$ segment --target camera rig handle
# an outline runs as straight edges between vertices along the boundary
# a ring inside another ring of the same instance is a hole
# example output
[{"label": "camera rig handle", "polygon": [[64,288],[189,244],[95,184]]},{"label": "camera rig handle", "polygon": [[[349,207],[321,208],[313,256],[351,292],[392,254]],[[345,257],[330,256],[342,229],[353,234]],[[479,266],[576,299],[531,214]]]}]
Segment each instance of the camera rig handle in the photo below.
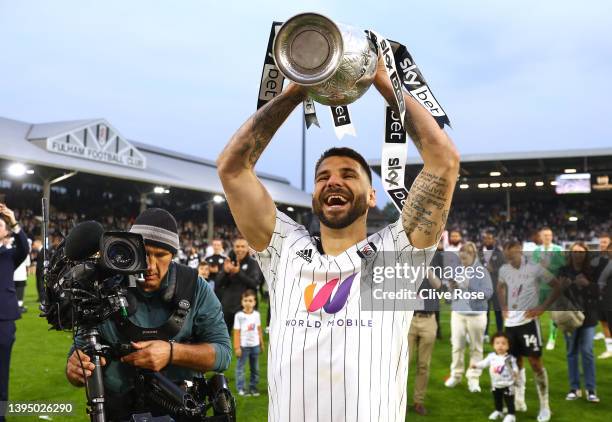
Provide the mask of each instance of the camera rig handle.
[{"label": "camera rig handle", "polygon": [[85,336],[86,344],[83,349],[86,354],[90,356],[95,367],[91,377],[87,378],[87,411],[90,416],[90,422],[106,422],[106,418],[104,409],[105,401],[103,378],[102,371],[101,358],[108,354],[109,347],[102,344],[99,341],[100,334],[97,329],[92,328],[86,331]]}]

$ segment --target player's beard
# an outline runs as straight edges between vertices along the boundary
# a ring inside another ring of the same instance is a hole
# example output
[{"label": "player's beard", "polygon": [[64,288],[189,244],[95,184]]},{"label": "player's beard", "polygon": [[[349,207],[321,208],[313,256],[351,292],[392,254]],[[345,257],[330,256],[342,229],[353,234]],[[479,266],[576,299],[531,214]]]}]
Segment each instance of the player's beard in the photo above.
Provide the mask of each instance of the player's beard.
[{"label": "player's beard", "polygon": [[[366,194],[355,197],[350,192],[339,190],[332,193],[341,193],[345,196],[349,196],[349,202],[352,205],[349,210],[345,214],[337,216],[326,216],[323,210],[324,206],[322,198],[324,194],[320,194],[318,199],[313,198],[312,203],[313,212],[319,219],[322,224],[331,229],[342,229],[350,225],[367,212],[368,207]],[[327,192],[325,192],[326,196],[331,193]]]}]

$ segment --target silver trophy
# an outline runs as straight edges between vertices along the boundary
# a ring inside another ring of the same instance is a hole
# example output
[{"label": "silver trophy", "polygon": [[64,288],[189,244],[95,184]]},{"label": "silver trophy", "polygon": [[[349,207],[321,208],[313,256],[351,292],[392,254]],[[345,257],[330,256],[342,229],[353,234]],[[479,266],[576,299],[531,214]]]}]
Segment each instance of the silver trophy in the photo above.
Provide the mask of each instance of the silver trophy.
[{"label": "silver trophy", "polygon": [[292,17],[282,25],[274,41],[273,54],[277,67],[286,78],[302,86],[306,86],[311,97],[319,103],[335,106],[352,103],[363,95],[373,82],[377,67],[377,53],[374,44],[369,40],[364,31],[346,25],[335,23],[325,16],[314,13],[303,13]]}]

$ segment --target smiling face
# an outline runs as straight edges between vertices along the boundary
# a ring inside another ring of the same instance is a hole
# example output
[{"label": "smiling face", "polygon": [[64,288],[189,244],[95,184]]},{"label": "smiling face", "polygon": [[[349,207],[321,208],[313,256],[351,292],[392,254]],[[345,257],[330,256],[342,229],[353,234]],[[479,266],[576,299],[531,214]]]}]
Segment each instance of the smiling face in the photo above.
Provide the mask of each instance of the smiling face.
[{"label": "smiling face", "polygon": [[246,240],[244,239],[236,239],[233,244],[233,249],[236,255],[237,261],[241,261],[247,256],[248,252],[248,244]]},{"label": "smiling face", "polygon": [[552,230],[548,229],[544,229],[540,231],[540,238],[544,246],[548,246],[552,244],[553,238],[553,234]]},{"label": "smiling face", "polygon": [[155,291],[159,289],[161,282],[166,275],[173,256],[171,252],[165,249],[148,245],[145,247],[147,255],[147,271],[145,275],[145,282],[141,286],[144,291],[147,292]]},{"label": "smiling face", "polygon": [[365,172],[358,162],[348,157],[338,156],[331,156],[322,161],[315,176],[315,184],[312,201],[313,212],[319,219],[322,225],[332,229],[341,229],[350,225],[360,217],[367,213],[368,208],[376,205],[375,193]]}]

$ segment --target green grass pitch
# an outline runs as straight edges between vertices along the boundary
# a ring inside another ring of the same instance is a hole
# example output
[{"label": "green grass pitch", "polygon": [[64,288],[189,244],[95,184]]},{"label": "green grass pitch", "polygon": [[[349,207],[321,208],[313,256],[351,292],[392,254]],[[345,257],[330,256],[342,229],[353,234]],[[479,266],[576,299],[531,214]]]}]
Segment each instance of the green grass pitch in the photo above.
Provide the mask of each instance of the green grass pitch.
[{"label": "green grass pitch", "polygon": [[[64,377],[64,367],[66,358],[71,342],[71,333],[48,331],[47,321],[38,317],[34,279],[30,278],[26,292],[26,304],[30,310],[17,323],[17,338],[12,355],[9,392],[11,401],[72,402],[75,407],[74,416],[51,416],[53,421],[81,421],[88,420],[85,410],[85,390],[72,387]],[[443,339],[436,343],[432,361],[430,381],[426,401],[429,415],[421,418],[408,410],[407,420],[440,421],[485,421],[492,410],[492,399],[488,389],[490,385],[488,373],[484,372],[481,380],[482,394],[469,394],[465,381],[453,390],[443,386],[444,379],[448,376],[451,356],[449,312],[442,312],[442,324]],[[553,421],[612,421],[612,360],[597,361],[598,394],[602,400],[599,404],[588,403],[583,399],[572,402],[564,401],[568,387],[564,339],[559,335],[556,350],[544,352],[544,361],[549,374],[551,407],[553,412]],[[265,353],[261,356],[260,365],[261,378],[260,385],[261,397],[236,397],[238,421],[266,421],[267,417],[266,357]],[[531,370],[527,368],[527,413],[517,413],[517,421],[535,420],[538,409],[537,398]],[[36,416],[19,416],[6,419],[10,422],[22,422],[43,420]],[[235,359],[226,374],[233,389],[235,378],[234,369]],[[604,350],[603,341],[596,341],[596,356]],[[411,364],[408,389],[410,400],[413,378]],[[547,336],[548,322],[546,318],[542,322],[543,331]],[[266,314],[265,303],[261,307],[262,319]],[[486,345],[485,354],[491,349]]]}]

